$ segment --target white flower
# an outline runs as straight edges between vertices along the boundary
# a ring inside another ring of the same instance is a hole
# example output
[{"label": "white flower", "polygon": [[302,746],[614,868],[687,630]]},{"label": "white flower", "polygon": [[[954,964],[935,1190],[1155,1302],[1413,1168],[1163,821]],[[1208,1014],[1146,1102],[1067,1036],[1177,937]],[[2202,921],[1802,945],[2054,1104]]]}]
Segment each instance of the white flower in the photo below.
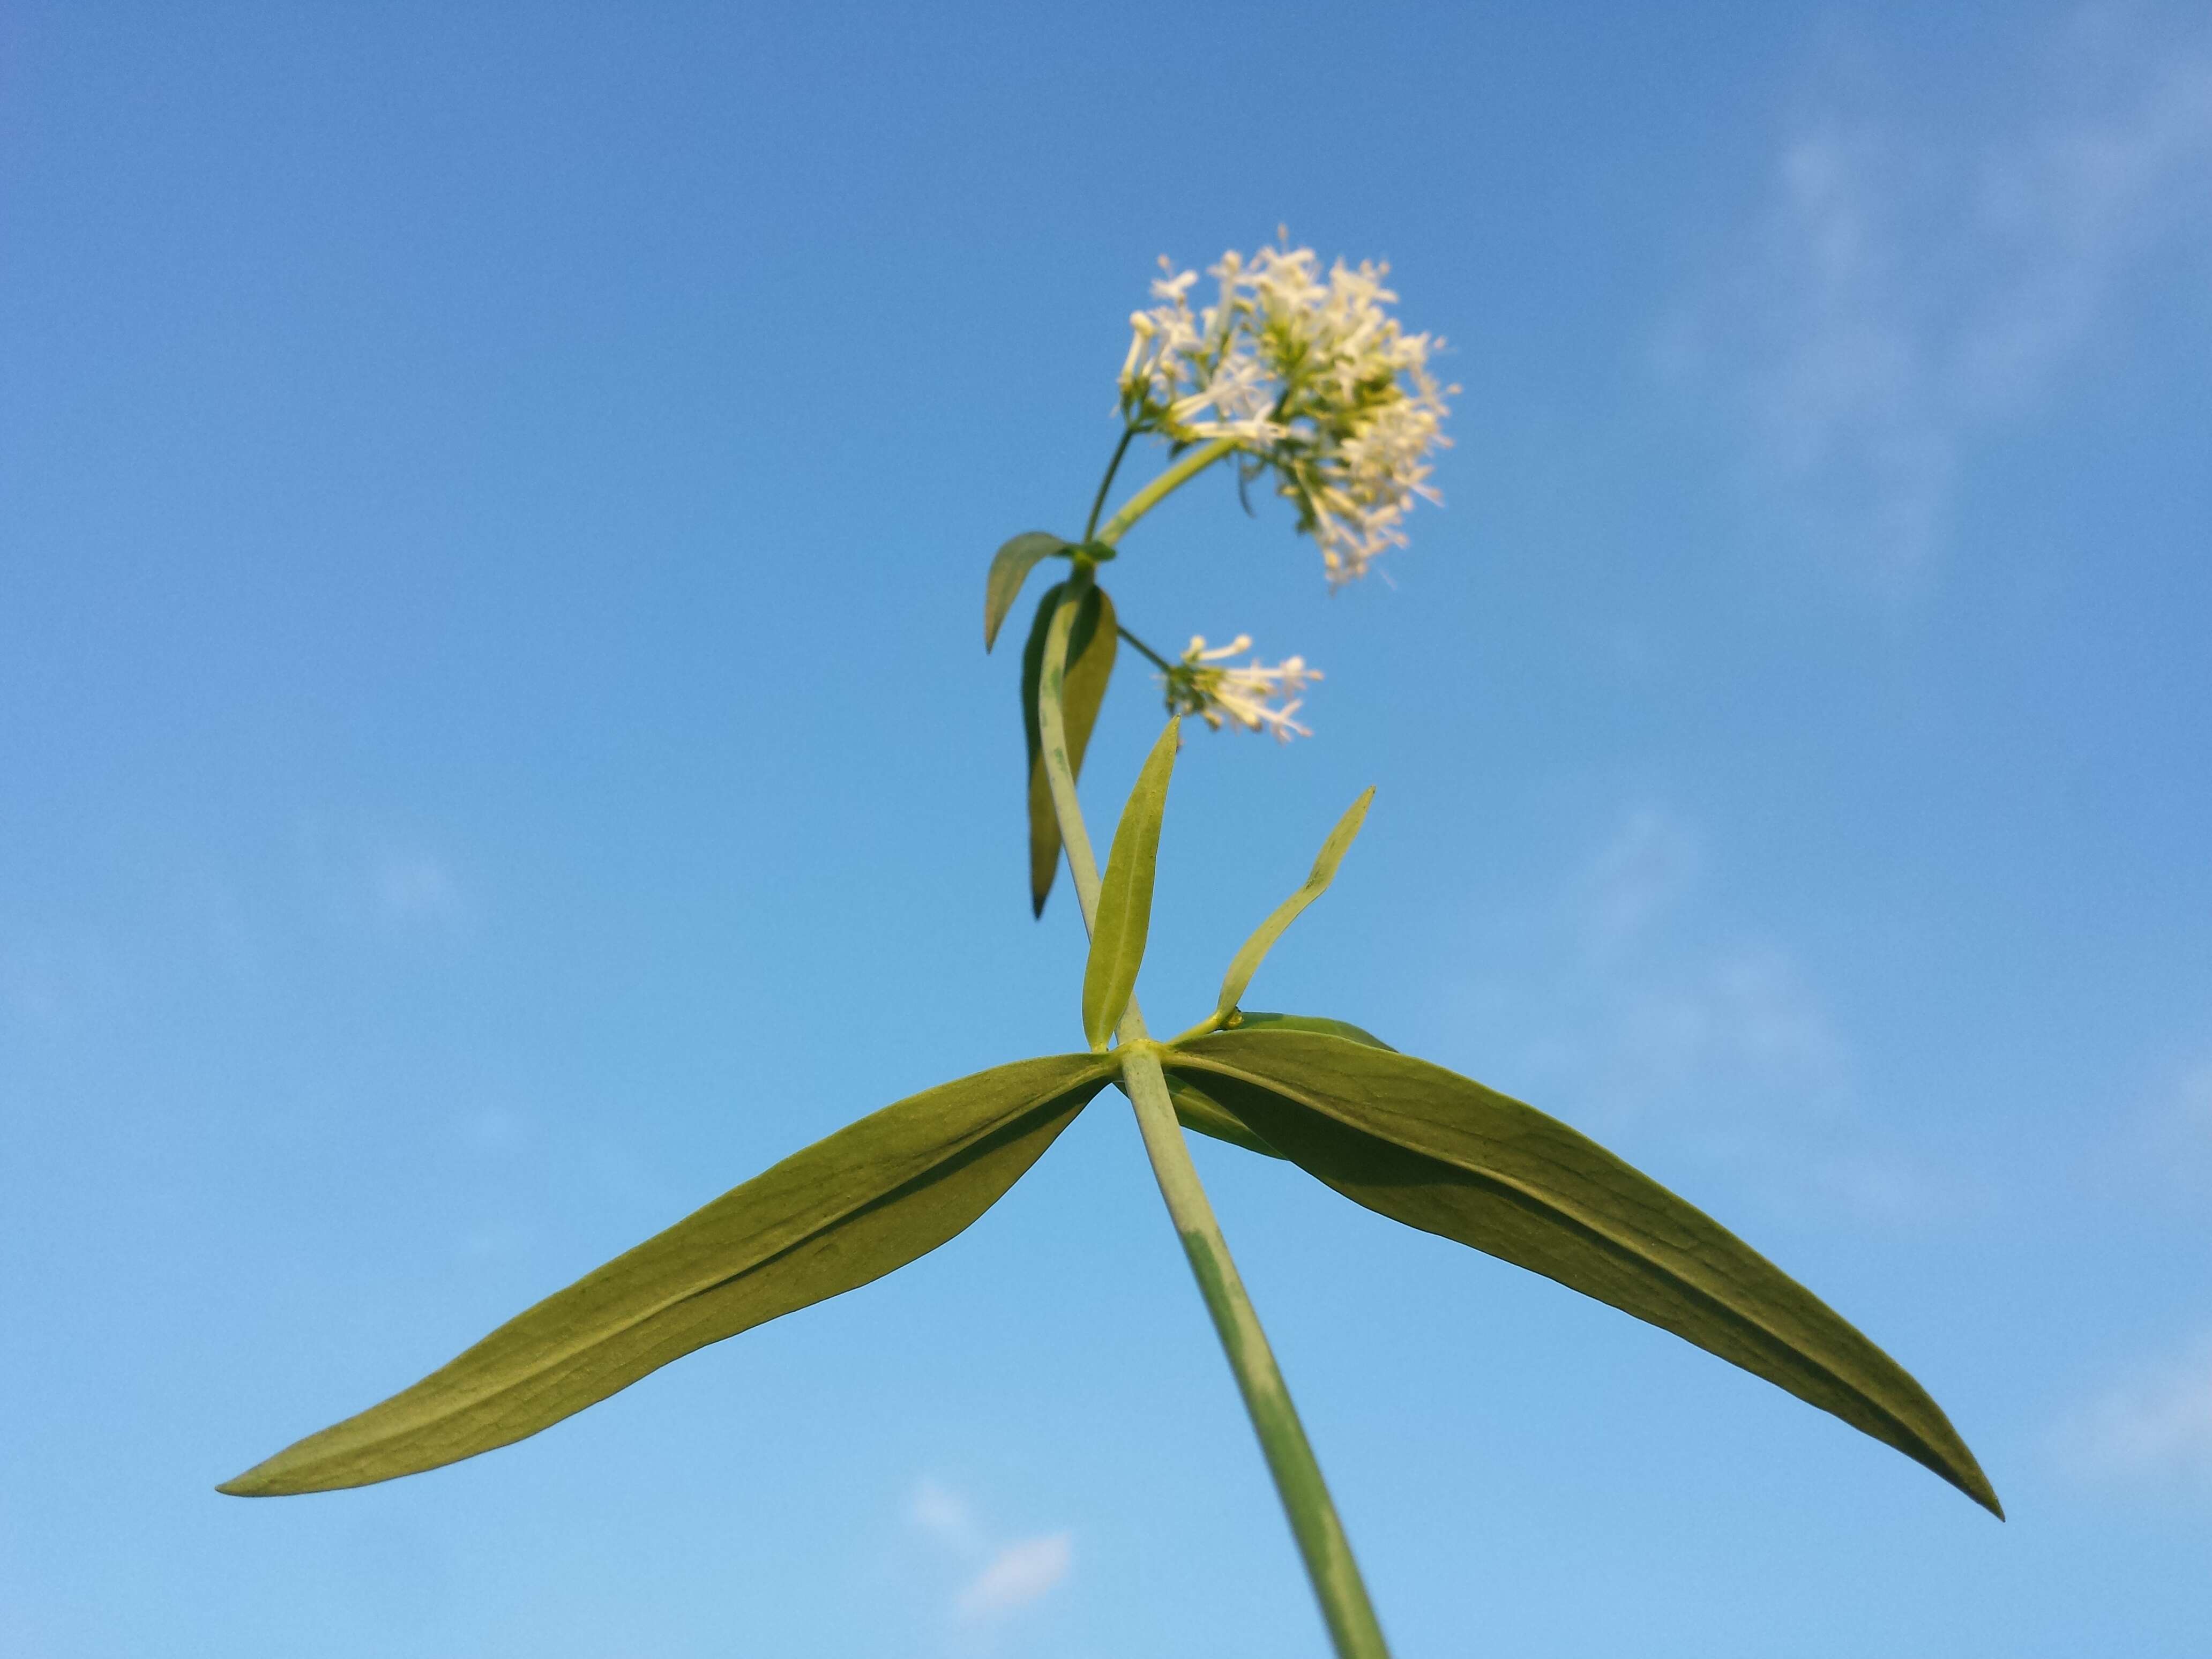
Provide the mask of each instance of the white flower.
[{"label": "white flower", "polygon": [[1226,646],[1209,649],[1203,636],[1194,636],[1180,663],[1161,674],[1170,710],[1200,716],[1214,731],[1230,721],[1250,732],[1268,731],[1285,743],[1294,735],[1311,736],[1310,730],[1291,719],[1302,704],[1298,692],[1323,676],[1295,656],[1272,668],[1255,660],[1242,666],[1227,666],[1225,659],[1252,648],[1251,637],[1241,634]]},{"label": "white flower", "polygon": [[1163,258],[1164,276],[1153,283],[1154,307],[1133,315],[1133,341],[1120,378],[1121,414],[1136,428],[1159,432],[1177,446],[1232,437],[1260,468],[1269,469],[1320,548],[1333,586],[1364,574],[1379,554],[1407,541],[1401,525],[1415,498],[1440,499],[1427,482],[1452,387],[1438,386],[1427,364],[1441,341],[1406,332],[1385,308],[1398,297],[1382,283],[1389,267],[1368,261],[1353,269],[1339,260],[1323,278],[1313,250],[1265,246],[1249,258],[1231,251],[1208,272],[1218,282],[1218,302],[1194,313],[1188,297],[1196,272],[1176,272]]},{"label": "white flower", "polygon": [[1153,297],[1163,303],[1132,315],[1133,339],[1120,379],[1124,416],[1142,429],[1158,430],[1180,444],[1228,436],[1257,446],[1272,442],[1281,430],[1267,415],[1275,398],[1237,307],[1214,307],[1194,315],[1187,295],[1198,277],[1195,270],[1176,274],[1164,255],[1160,262],[1164,275],[1152,283]]}]

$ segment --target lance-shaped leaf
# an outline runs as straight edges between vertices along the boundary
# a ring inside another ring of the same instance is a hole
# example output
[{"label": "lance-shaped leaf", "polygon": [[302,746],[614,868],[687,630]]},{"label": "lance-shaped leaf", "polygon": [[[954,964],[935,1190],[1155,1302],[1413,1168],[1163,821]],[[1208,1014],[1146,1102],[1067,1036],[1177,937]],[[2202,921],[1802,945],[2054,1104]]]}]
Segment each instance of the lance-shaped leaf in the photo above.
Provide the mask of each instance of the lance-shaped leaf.
[{"label": "lance-shaped leaf", "polygon": [[[1282,1158],[1283,1154],[1261,1139],[1249,1126],[1211,1096],[1200,1082],[1170,1071],[1165,1078],[1178,1120],[1184,1127],[1271,1158]],[[1234,1017],[1231,1030],[1273,1032],[1298,1031],[1320,1032],[1387,1049],[1391,1047],[1359,1026],[1330,1018],[1240,1010]]]},{"label": "lance-shaped leaf", "polygon": [[1243,1010],[1233,1017],[1228,1028],[1239,1032],[1309,1033],[1337,1036],[1393,1053],[1400,1052],[1371,1032],[1351,1023],[1327,1018]]},{"label": "lance-shaped leaf", "polygon": [[[1038,708],[1038,690],[1046,637],[1052,616],[1066,587],[1063,583],[1047,591],[1038,607],[1024,653],[1022,696],[1027,753],[1027,798],[1030,888],[1034,915],[1040,916],[1060,864],[1061,841],[1043,759]],[[1079,777],[1085,750],[1112,672],[1117,647],[1117,623],[1112,602],[1103,588],[1093,586],[1072,619],[1061,708],[1071,776]]]},{"label": "lance-shaped leaf", "polygon": [[1004,620],[1033,568],[1044,558],[1066,550],[1072,544],[1050,532],[1030,532],[1016,536],[1003,544],[994,556],[988,574],[984,626],[987,653],[992,649]]},{"label": "lance-shaped leaf", "polygon": [[1085,1037],[1094,1050],[1102,1050],[1130,1002],[1147,941],[1158,844],[1166,799],[1180,738],[1180,720],[1170,720],[1144,763],[1116,829],[1101,884],[1083,988],[1082,1012]]},{"label": "lance-shaped leaf", "polygon": [[1111,1069],[1094,1055],[1066,1055],[1015,1062],[936,1087],[876,1112],[799,1152],[510,1321],[428,1377],[367,1411],[301,1440],[219,1488],[237,1496],[270,1496],[365,1485],[437,1467],[523,1438],[604,1398],[692,1350],[876,1279],[947,1242],[981,1215],[1027,1170],[1104,1083]]},{"label": "lance-shaped leaf", "polygon": [[1769,1381],[1914,1458],[2001,1516],[1997,1498],[1974,1458],[1934,1401],[1900,1366],[1819,1299],[1711,1218],[1565,1124],[1439,1066],[1393,1052],[1322,1034],[1237,1030],[1205,1036],[1163,1056],[1170,1069],[1197,1079],[1215,1103],[1316,1176],[1364,1206],[1535,1271],[1669,1331]]},{"label": "lance-shaped leaf", "polygon": [[1291,923],[1328,888],[1345,854],[1361,828],[1375,793],[1372,786],[1362,793],[1328,836],[1304,883],[1261,923],[1237,953],[1225,975],[1217,1002],[1217,1013],[1225,1016],[1234,1010],[1263,959]]},{"label": "lance-shaped leaf", "polygon": [[1189,1078],[1169,1073],[1164,1079],[1178,1122],[1185,1128],[1261,1155],[1279,1159],[1284,1157]]}]

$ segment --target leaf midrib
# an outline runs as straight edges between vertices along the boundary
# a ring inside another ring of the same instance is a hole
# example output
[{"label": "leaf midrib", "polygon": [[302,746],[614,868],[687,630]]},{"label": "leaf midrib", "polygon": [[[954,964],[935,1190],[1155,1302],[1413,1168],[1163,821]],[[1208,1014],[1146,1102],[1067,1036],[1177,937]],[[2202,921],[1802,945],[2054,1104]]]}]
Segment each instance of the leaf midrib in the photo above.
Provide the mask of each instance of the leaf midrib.
[{"label": "leaf midrib", "polygon": [[[1471,1165],[1462,1158],[1398,1143],[1402,1148],[1452,1168],[1484,1186],[1510,1195],[1576,1228],[1613,1252],[1627,1255],[1662,1273],[1673,1284],[1732,1322],[1782,1346],[1860,1398],[1868,1407],[1916,1444],[1928,1444],[1925,1432],[1870,1394],[1860,1381],[1808,1354],[1788,1333],[1737,1307],[1716,1291],[1668,1263],[1656,1261],[1571,1203],[1537,1191],[1509,1176]],[[1170,1064],[1212,1071],[1282,1097],[1352,1131],[1372,1136],[1372,1131],[1288,1085],[1187,1050],[1176,1050]]]},{"label": "leaf midrib", "polygon": [[[896,1186],[839,1209],[787,1243],[706,1282],[694,1284],[630,1316],[596,1328],[588,1340],[548,1350],[542,1358],[473,1389],[457,1392],[436,1414],[444,1415],[508,1395],[577,1355],[635,1329],[681,1306],[765,1268],[872,1209],[885,1206],[919,1186],[955,1159],[1094,1082],[1103,1088],[1114,1068],[1102,1064],[1046,1098],[1033,1101],[972,1133]],[[361,1442],[364,1449],[414,1431],[403,1418],[392,1430]],[[550,1296],[515,1317],[525,1318]]]}]

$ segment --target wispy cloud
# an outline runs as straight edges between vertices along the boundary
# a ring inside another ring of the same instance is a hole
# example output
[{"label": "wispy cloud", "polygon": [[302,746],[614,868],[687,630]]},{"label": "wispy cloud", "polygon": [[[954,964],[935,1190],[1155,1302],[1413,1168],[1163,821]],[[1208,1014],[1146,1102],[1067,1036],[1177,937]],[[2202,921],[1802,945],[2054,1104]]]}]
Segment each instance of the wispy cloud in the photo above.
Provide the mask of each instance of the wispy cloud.
[{"label": "wispy cloud", "polygon": [[450,859],[417,842],[365,836],[350,826],[332,824],[317,814],[303,813],[294,823],[294,845],[297,873],[311,904],[349,933],[372,934],[395,942],[448,938],[465,932],[473,915],[470,894]]},{"label": "wispy cloud", "polygon": [[1619,830],[1593,859],[1579,879],[1576,900],[1584,933],[1595,955],[1611,959],[1630,946],[1681,898],[1696,873],[1699,849],[1686,823],[1668,813],[1648,804],[1631,810]]},{"label": "wispy cloud", "polygon": [[459,916],[462,904],[461,893],[453,872],[444,861],[428,854],[417,853],[386,853],[377,859],[370,878],[378,912],[386,921],[398,926],[449,925]]},{"label": "wispy cloud", "polygon": [[2134,1207],[2149,1200],[2198,1206],[2212,1190],[2212,1060],[2204,1058],[2200,1046],[2193,1060],[2157,1066],[2142,1098],[2119,1117],[2085,1174],[2111,1196]]},{"label": "wispy cloud", "polygon": [[908,1520],[918,1530],[945,1548],[961,1564],[962,1581],[950,1600],[948,1611],[956,1623],[974,1633],[1044,1599],[1066,1579],[1073,1565],[1073,1534],[1066,1529],[996,1543],[977,1520],[972,1504],[963,1496],[932,1480],[918,1483],[908,1503]]},{"label": "wispy cloud", "polygon": [[909,1500],[908,1518],[916,1528],[963,1554],[979,1554],[988,1547],[966,1499],[933,1480],[926,1480],[918,1484]]},{"label": "wispy cloud", "polygon": [[2144,1364],[2116,1382],[2063,1422],[2052,1435],[2052,1447],[2062,1463],[2078,1477],[2101,1484],[2175,1486],[2212,1491],[2212,1337],[2206,1337],[2178,1358]]},{"label": "wispy cloud", "polygon": [[1825,93],[1776,149],[1765,205],[1667,331],[1661,357],[1688,381],[1711,389],[1751,432],[1765,479],[1813,530],[1883,587],[1906,585],[1944,540],[1955,480],[1978,437],[2048,406],[2103,339],[2126,322],[2144,276],[2179,253],[2199,276],[2212,268],[2212,33],[2187,43],[2135,44],[2086,20],[2050,56],[2045,86],[2012,90],[2033,112],[1967,138],[1953,127],[1872,112],[1850,94]]},{"label": "wispy cloud", "polygon": [[1850,1058],[1824,1006],[1790,955],[1771,941],[1739,940],[1624,974],[1613,988],[1618,1012],[1617,1055],[1624,1077],[1647,1095],[1672,1096],[1700,1087],[1787,1089],[1799,1100],[1829,1101],[1848,1082]]},{"label": "wispy cloud", "polygon": [[1558,908],[1528,923],[1541,936],[1511,952],[1518,966],[1512,984],[1492,987],[1492,1006],[1522,1038],[1522,1071],[1551,1098],[1611,1125],[1661,1126],[1705,1156],[1731,1164],[1788,1203],[1814,1197],[1871,1219],[1909,1219],[1946,1206],[1951,1188],[1861,1108],[1852,1048],[1804,965],[1780,942],[1717,915],[1707,891],[1705,837],[1680,815],[1650,801],[1628,807],[1578,866],[1563,875]]},{"label": "wispy cloud", "polygon": [[[1632,805],[1565,883],[1565,920],[1582,951],[1565,969],[1580,986],[1583,1030],[1561,1042],[1581,1054],[1583,1082],[1620,1116],[1663,1108],[1717,1127],[1747,1095],[1790,1102],[1796,1114],[1830,1104],[1848,1085],[1851,1057],[1820,999],[1791,954],[1776,942],[1736,929],[1714,933],[1689,927],[1702,863],[1702,835],[1663,805]],[[1595,1043],[1586,1026],[1594,1019],[1604,1035]]]},{"label": "wispy cloud", "polygon": [[2155,1120],[2154,1133],[2164,1166],[2193,1186],[2212,1182],[2212,1061],[2190,1067],[2176,1079],[2164,1107]]},{"label": "wispy cloud", "polygon": [[960,1593],[955,1603],[956,1613],[963,1620],[978,1620],[996,1618],[1031,1604],[1053,1590],[1066,1577],[1073,1563],[1073,1537],[1064,1531],[1013,1542],[1001,1548]]}]

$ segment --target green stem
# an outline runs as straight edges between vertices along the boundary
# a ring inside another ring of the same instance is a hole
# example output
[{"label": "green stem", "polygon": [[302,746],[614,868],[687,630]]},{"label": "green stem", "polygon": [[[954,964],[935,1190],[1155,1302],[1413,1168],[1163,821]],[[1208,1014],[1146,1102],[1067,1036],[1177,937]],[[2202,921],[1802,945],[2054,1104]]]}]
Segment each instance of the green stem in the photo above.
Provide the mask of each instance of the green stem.
[{"label": "green stem", "polygon": [[1214,440],[1186,454],[1128,500],[1094,538],[1111,547],[1125,532],[1164,497],[1217,460],[1236,450],[1239,441],[1231,437]]},{"label": "green stem", "polygon": [[1082,540],[1088,543],[1091,538],[1112,483],[1128,448],[1139,428],[1132,425],[1126,426],[1099,485],[1085,525]]},{"label": "green stem", "polygon": [[1177,665],[1170,662],[1128,629],[1116,623],[1116,632],[1121,638],[1133,646],[1155,665],[1165,672],[1172,672]]},{"label": "green stem", "polygon": [[[1130,1098],[1157,1181],[1251,1419],[1340,1659],[1389,1659],[1388,1649],[1342,1527],[1273,1354],[1231,1257],[1183,1139],[1153,1042],[1133,997],[1117,1030],[1122,1088]],[[1039,732],[1056,816],[1086,929],[1094,925],[1100,878],[1075,790],[1065,736],[1062,696],[1067,642],[1076,606],[1091,579],[1079,565],[1048,625],[1039,684]]]}]

